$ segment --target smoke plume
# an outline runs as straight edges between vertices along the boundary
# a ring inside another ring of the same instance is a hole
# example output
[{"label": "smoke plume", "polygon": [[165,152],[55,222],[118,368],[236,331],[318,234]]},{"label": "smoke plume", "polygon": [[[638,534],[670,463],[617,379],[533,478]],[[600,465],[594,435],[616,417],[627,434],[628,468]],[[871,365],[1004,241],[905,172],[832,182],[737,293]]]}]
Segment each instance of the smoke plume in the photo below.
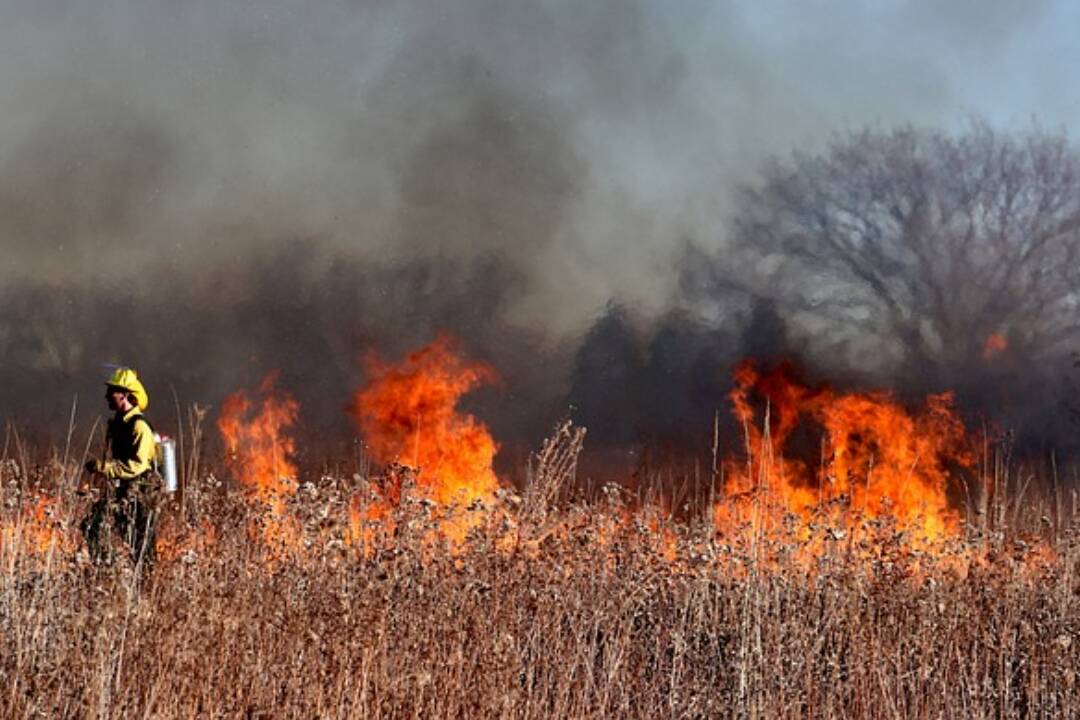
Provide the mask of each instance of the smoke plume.
[{"label": "smoke plume", "polygon": [[[1003,90],[996,81],[1003,62],[1046,68],[1043,55],[1020,55],[1024,37],[1044,32],[1046,53],[1065,46],[1063,11],[1048,4],[981,3],[969,13],[918,2],[895,8],[827,11],[814,7],[752,9],[725,2],[668,3],[471,0],[449,6],[426,2],[182,3],[111,0],[95,4],[18,2],[7,12],[0,34],[0,415],[57,436],[77,392],[84,416],[98,413],[103,363],[133,364],[147,379],[158,424],[173,424],[174,402],[218,404],[226,393],[275,369],[303,406],[304,437],[311,442],[348,443],[352,433],[343,409],[362,376],[357,357],[372,348],[389,357],[428,341],[442,328],[460,337],[469,354],[496,367],[502,382],[472,400],[500,437],[531,444],[557,416],[576,413],[598,444],[629,445],[658,436],[707,435],[732,362],[747,353],[769,356],[801,351],[774,300],[724,287],[724,253],[737,185],[753,180],[765,156],[818,147],[836,127],[911,122],[953,128],[973,109],[1007,126],[1017,97],[1055,122],[1071,106],[1060,85]],[[986,62],[986,46],[1004,59]]]}]

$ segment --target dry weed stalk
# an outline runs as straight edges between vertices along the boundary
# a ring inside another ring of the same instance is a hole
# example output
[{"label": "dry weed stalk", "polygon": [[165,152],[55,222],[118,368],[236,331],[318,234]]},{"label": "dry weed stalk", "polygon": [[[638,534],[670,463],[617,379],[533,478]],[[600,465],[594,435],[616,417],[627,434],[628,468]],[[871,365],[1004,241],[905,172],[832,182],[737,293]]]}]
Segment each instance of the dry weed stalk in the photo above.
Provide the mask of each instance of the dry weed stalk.
[{"label": "dry weed stalk", "polygon": [[541,522],[564,490],[575,483],[578,458],[583,448],[586,431],[585,427],[575,427],[571,421],[567,420],[556,426],[551,436],[545,439],[540,450],[534,457],[535,465],[531,465],[523,498],[522,513],[525,518],[533,518]]},{"label": "dry weed stalk", "polygon": [[541,451],[516,519],[540,517],[551,531],[533,554],[500,550],[505,528],[493,519],[454,552],[429,541],[439,519],[431,503],[403,502],[395,509],[374,552],[346,542],[351,477],[302,484],[287,506],[300,527],[302,545],[295,554],[270,557],[249,534],[252,506],[210,475],[191,479],[188,516],[173,515],[175,547],[141,584],[124,565],[96,569],[59,541],[41,546],[35,539],[69,537],[83,499],[70,494],[51,516],[34,516],[34,497],[57,490],[69,468],[23,465],[11,457],[0,464],[0,527],[18,527],[18,535],[0,537],[0,717],[314,717],[341,718],[451,717],[767,717],[771,718],[1070,717],[1080,716],[1080,535],[1075,524],[1064,527],[1050,556],[1011,541],[991,544],[979,555],[961,538],[945,552],[974,559],[960,572],[911,552],[894,526],[882,520],[848,536],[826,535],[822,553],[809,565],[792,550],[801,539],[782,533],[747,533],[743,539],[691,536],[662,512],[639,512],[626,504],[626,493],[608,493],[604,501],[558,507],[557,500],[572,479],[582,431],[562,425]]}]

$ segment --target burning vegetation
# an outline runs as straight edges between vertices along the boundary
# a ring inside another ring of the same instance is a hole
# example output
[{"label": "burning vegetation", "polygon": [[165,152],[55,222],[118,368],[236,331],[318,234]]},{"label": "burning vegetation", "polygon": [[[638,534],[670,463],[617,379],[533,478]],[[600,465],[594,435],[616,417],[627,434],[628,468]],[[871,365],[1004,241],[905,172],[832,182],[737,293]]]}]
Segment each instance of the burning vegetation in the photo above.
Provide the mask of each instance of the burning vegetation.
[{"label": "burning vegetation", "polygon": [[[465,3],[435,14],[423,3],[340,3],[294,7],[157,9],[123,1],[95,11],[89,3],[28,3],[9,17],[0,192],[0,407],[7,416],[0,471],[0,717],[529,717],[824,718],[1080,717],[1080,380],[1080,152],[1065,132],[952,123],[953,91],[977,99],[984,47],[1035,45],[1060,56],[1060,43],[1016,40],[1057,27],[1058,9],[1019,13],[999,2],[976,18],[938,3],[891,3],[855,18],[856,35],[841,43],[850,11],[755,12],[707,2],[669,14],[662,3]],[[133,360],[156,387],[180,389],[151,416],[176,442],[179,491],[166,495],[86,480],[101,447],[101,423],[88,427],[85,395],[60,417],[89,364]],[[97,513],[92,536],[149,531],[157,511],[156,559],[88,552],[80,526],[96,496],[125,511]],[[890,111],[943,120],[949,130],[903,125],[819,133],[838,117],[889,119]],[[837,92],[832,75],[860,54],[875,57],[852,93]],[[1051,76],[1023,98],[1067,107]],[[796,136],[814,149],[752,165]],[[504,382],[513,392],[503,405],[469,394]],[[357,381],[356,350],[409,347],[403,357],[366,353]],[[917,59],[904,58],[910,34],[926,35]],[[776,43],[777,17],[803,30]],[[181,397],[215,404],[182,412]],[[983,106],[1001,118],[1009,97]]]},{"label": "burning vegetation", "polygon": [[286,394],[279,394],[276,389],[276,373],[266,377],[257,389],[257,399],[253,402],[244,391],[238,391],[227,398],[223,404],[217,425],[225,446],[227,464],[241,485],[252,499],[259,516],[260,533],[273,545],[288,547],[297,544],[296,526],[286,514],[285,502],[297,491],[297,469],[292,460],[296,445],[288,432],[298,417],[299,404]]},{"label": "burning vegetation", "polygon": [[[64,488],[72,472],[62,457],[40,465],[5,457],[0,535],[0,625],[12,649],[0,671],[19,680],[1,703],[12,713],[82,714],[103,701],[123,714],[397,716],[416,712],[434,716],[743,715],[816,717],[910,715],[1076,713],[1078,550],[1076,497],[1023,505],[1007,461],[988,462],[965,429],[949,395],[933,395],[909,409],[887,392],[853,393],[803,382],[790,362],[767,368],[748,360],[736,367],[729,401],[742,432],[736,453],[716,460],[709,504],[688,513],[664,493],[637,495],[612,484],[593,496],[582,493],[576,470],[585,430],[564,422],[533,456],[522,488],[492,469],[499,445],[486,424],[459,406],[466,394],[497,379],[491,367],[467,359],[455,341],[445,334],[394,363],[370,354],[364,361],[367,379],[346,409],[364,441],[355,472],[307,477],[297,464],[295,429],[304,409],[270,374],[256,389],[230,394],[217,416],[226,473],[187,464],[182,491],[164,507],[157,566],[144,578],[125,565],[91,566],[74,529],[86,501]],[[199,437],[200,410],[189,417],[188,437]],[[270,680],[297,657],[305,664]],[[997,646],[992,657],[973,648]]]},{"label": "burning vegetation", "polygon": [[[802,383],[789,362],[764,371],[748,360],[737,366],[730,404],[743,433],[742,451],[722,460],[711,515],[717,539],[746,546],[764,539],[795,542],[801,555],[824,552],[823,538],[862,538],[887,521],[910,550],[933,554],[963,534],[961,498],[977,475],[975,449],[947,394],[930,396],[912,413],[886,392],[846,393]],[[498,480],[492,465],[499,446],[484,423],[458,408],[463,395],[496,378],[490,367],[465,360],[450,337],[444,335],[393,365],[371,354],[364,360],[369,382],[356,393],[349,408],[376,468],[386,468],[363,478],[350,502],[348,541],[392,543],[396,515],[408,504],[421,505],[450,545],[460,548],[471,531],[497,518],[507,527],[516,525],[512,486]],[[298,491],[293,440],[288,431],[300,412],[296,402],[276,389],[272,375],[260,385],[255,403],[242,391],[228,397],[218,421],[231,470],[255,506],[266,510],[264,533],[271,542],[283,542],[286,526],[292,545],[302,541],[285,507]],[[545,499],[549,504],[569,498],[569,482]],[[621,522],[630,526],[641,518],[624,512]],[[558,532],[573,532],[568,524]],[[501,547],[516,546],[503,539]]]},{"label": "burning vegetation", "polygon": [[442,335],[431,344],[408,355],[400,365],[390,365],[371,354],[364,360],[370,382],[356,394],[350,410],[374,459],[389,469],[375,481],[375,495],[363,502],[354,500],[351,516],[352,528],[365,527],[357,537],[371,541],[370,524],[389,524],[392,510],[404,501],[427,503],[439,520],[439,532],[458,545],[476,525],[477,517],[468,515],[468,507],[493,501],[499,483],[492,466],[498,447],[487,427],[474,417],[458,410],[458,403],[465,394],[496,377],[492,369],[463,359],[450,336]]},{"label": "burning vegetation", "polygon": [[[225,450],[225,464],[249,516],[248,537],[269,550],[302,555],[318,543],[334,540],[346,547],[362,547],[366,558],[396,545],[402,523],[419,511],[429,524],[428,543],[446,542],[455,553],[472,541],[493,543],[500,551],[537,550],[542,539],[577,536],[576,522],[559,510],[601,507],[576,488],[576,466],[585,431],[563,425],[535,458],[523,495],[492,469],[499,445],[485,423],[458,407],[464,395],[497,379],[491,367],[466,359],[453,339],[445,334],[394,364],[369,353],[363,362],[368,379],[347,408],[363,439],[364,461],[350,483],[329,476],[348,509],[344,522],[325,507],[317,524],[302,516],[303,487],[318,495],[318,485],[310,481],[301,486],[293,430],[302,412],[298,402],[278,386],[277,373],[269,374],[253,392],[237,391],[224,400],[216,424]],[[803,383],[790,361],[765,369],[749,359],[735,367],[730,409],[741,430],[740,450],[714,463],[706,543],[760,551],[771,546],[802,558],[804,570],[829,550],[829,540],[871,549],[884,526],[897,546],[923,559],[948,555],[976,533],[1018,531],[1003,521],[1008,488],[986,478],[990,469],[960,420],[949,394],[932,395],[911,412],[887,391],[852,393]],[[55,519],[65,495],[51,496],[39,489],[34,501],[1,528],[4,546],[18,545],[36,555],[61,549],[71,555],[78,545],[65,523]],[[671,498],[662,494],[624,508],[607,520],[607,529],[587,536],[601,548],[608,548],[614,528],[643,527],[661,537],[655,545],[674,567],[687,565],[676,547]],[[167,557],[179,557],[187,546],[208,547],[195,535],[218,534],[202,519],[182,537],[175,532],[161,540]],[[1052,523],[1055,532],[1065,524],[1059,495]],[[987,503],[994,497],[998,527],[988,526]],[[688,533],[700,521],[682,512],[680,522]],[[181,515],[189,519],[190,499],[181,497]],[[544,518],[543,529],[522,530],[536,518]],[[1036,529],[1034,543],[1044,545],[1046,528]],[[959,566],[951,556],[947,567],[954,572]],[[1021,517],[1018,498],[1012,516]]]},{"label": "burning vegetation", "polygon": [[[714,517],[720,534],[792,532],[811,547],[820,549],[814,538],[827,531],[843,537],[864,531],[866,526],[888,519],[913,548],[928,549],[960,533],[960,516],[949,500],[949,490],[959,488],[962,475],[974,473],[974,450],[947,394],[932,396],[912,415],[887,393],[839,393],[827,387],[812,388],[799,381],[791,364],[784,363],[764,373],[753,363],[744,361],[735,371],[736,384],[731,394],[732,408],[745,433],[745,458],[725,461],[724,499],[716,506]],[[804,430],[802,454],[792,445],[799,430]]]},{"label": "burning vegetation", "polygon": [[430,499],[441,504],[467,504],[477,500],[490,500],[499,484],[492,465],[499,447],[487,427],[474,417],[458,410],[459,401],[467,393],[496,378],[492,368],[464,360],[448,336],[443,335],[431,344],[410,354],[399,366],[390,365],[371,354],[365,363],[370,382],[355,395],[352,413],[368,448],[378,462],[385,464],[392,462],[404,463],[418,470],[418,488]]}]

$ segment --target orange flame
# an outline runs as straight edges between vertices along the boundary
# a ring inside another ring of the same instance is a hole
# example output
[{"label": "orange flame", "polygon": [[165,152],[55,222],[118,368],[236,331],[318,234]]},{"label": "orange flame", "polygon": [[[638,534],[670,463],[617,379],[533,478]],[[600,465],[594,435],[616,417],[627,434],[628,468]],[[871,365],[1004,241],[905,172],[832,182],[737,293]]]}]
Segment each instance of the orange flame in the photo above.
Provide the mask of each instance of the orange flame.
[{"label": "orange flame", "polygon": [[[794,520],[797,534],[808,541],[814,522],[850,533],[865,522],[888,518],[920,546],[957,533],[960,520],[947,499],[953,471],[971,469],[975,462],[963,426],[953,410],[950,394],[929,396],[918,413],[909,414],[886,392],[840,394],[826,387],[811,388],[798,381],[790,364],[783,364],[763,375],[752,362],[743,362],[735,372],[736,385],[731,394],[735,414],[744,426],[747,456],[744,462],[729,462],[726,467],[725,499],[713,510],[718,529],[726,533],[741,525],[769,533]],[[809,435],[823,438],[818,466],[785,457],[797,428],[804,426],[818,431]],[[759,429],[752,400],[755,396],[766,401],[764,429]]]},{"label": "orange flame", "polygon": [[[398,462],[406,463],[417,469],[415,490],[424,498],[459,512],[468,504],[491,501],[499,484],[492,465],[498,446],[487,427],[475,417],[458,410],[457,405],[463,396],[481,385],[495,381],[495,372],[486,365],[468,361],[460,355],[452,339],[443,333],[431,344],[410,354],[397,366],[388,364],[372,354],[364,359],[370,382],[355,395],[351,411],[375,459],[383,463]],[[461,540],[473,523],[461,517],[460,522],[446,521],[445,515],[442,530],[452,539]]]},{"label": "orange flame", "polygon": [[483,384],[494,381],[496,375],[488,366],[467,361],[457,354],[453,340],[441,334],[432,344],[410,354],[399,366],[388,365],[372,354],[364,362],[371,380],[355,397],[353,407],[354,416],[374,456],[382,462],[401,461],[419,469],[417,484],[431,499],[443,504],[466,503],[489,498],[499,486],[492,465],[498,447],[487,427],[473,416],[456,410],[462,396]]},{"label": "orange flame", "polygon": [[17,518],[0,526],[0,547],[37,555],[47,555],[51,550],[60,551],[72,551],[76,544],[74,539],[70,534],[65,532],[60,516],[58,499],[36,492],[30,504],[25,505]]},{"label": "orange flame", "polygon": [[275,388],[277,373],[270,373],[256,390],[260,400],[253,402],[244,391],[236,391],[224,401],[217,424],[227,449],[229,465],[236,477],[249,492],[271,512],[264,529],[265,539],[280,544],[288,544],[295,539],[294,525],[285,519],[285,502],[297,489],[297,469],[291,458],[295,451],[295,444],[288,431],[298,418],[299,404],[286,393],[278,394]]}]

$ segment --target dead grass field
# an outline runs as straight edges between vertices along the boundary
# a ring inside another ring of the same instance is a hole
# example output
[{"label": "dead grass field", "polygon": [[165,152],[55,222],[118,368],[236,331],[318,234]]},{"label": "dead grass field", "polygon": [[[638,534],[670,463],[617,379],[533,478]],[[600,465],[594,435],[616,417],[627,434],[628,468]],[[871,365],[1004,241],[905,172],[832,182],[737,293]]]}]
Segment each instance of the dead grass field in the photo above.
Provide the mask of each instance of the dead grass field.
[{"label": "dead grass field", "polygon": [[437,533],[439,507],[408,502],[360,536],[348,515],[355,482],[327,478],[307,484],[289,501],[290,539],[277,547],[259,531],[260,511],[243,493],[205,473],[189,487],[183,508],[166,509],[160,562],[142,582],[127,565],[97,569],[85,561],[74,527],[88,500],[72,493],[73,467],[54,462],[28,468],[11,458],[3,462],[0,567],[0,717],[156,717],[319,718],[481,717],[1000,718],[1080,716],[1080,537],[1069,519],[1047,543],[999,533],[950,541],[932,555],[912,550],[887,522],[866,525],[857,537],[820,528],[825,543],[809,560],[792,536],[719,537],[708,524],[670,522],[658,507],[630,510],[616,492],[589,503],[548,504],[554,499],[544,487],[464,512],[479,517],[468,540],[451,551]]}]

